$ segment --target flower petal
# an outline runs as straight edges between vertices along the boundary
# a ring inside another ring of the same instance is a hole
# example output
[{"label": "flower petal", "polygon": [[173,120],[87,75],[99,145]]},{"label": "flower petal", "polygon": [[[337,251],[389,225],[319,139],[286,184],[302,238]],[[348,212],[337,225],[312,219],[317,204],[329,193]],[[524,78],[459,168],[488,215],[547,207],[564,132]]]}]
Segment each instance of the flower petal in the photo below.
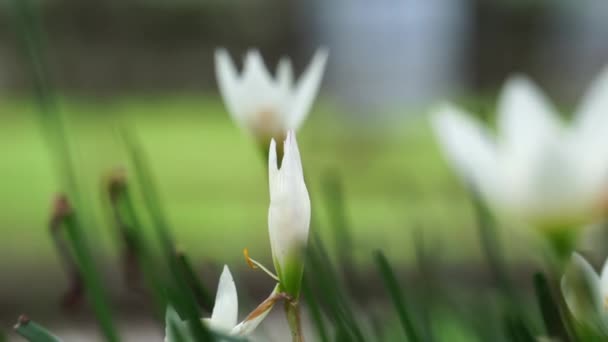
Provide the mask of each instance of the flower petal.
[{"label": "flower petal", "polygon": [[561,287],[564,298],[569,309],[577,320],[592,324],[602,326],[603,314],[603,301],[600,292],[600,280],[597,274],[592,267],[583,257],[576,253],[574,253],[571,260],[571,264],[562,278]]},{"label": "flower petal", "polygon": [[459,109],[449,104],[443,104],[432,117],[432,122],[434,130],[446,156],[454,165],[457,171],[468,181],[473,182],[483,193],[487,193],[493,184],[488,178],[495,176],[497,160],[495,144],[489,136],[487,131],[482,127],[480,123]]},{"label": "flower petal", "polygon": [[[288,131],[287,138],[284,143],[284,154],[280,169],[276,170],[269,166],[270,203],[268,215],[269,233],[273,255],[279,274],[287,258],[294,252],[293,248],[305,246],[308,238],[310,219],[310,200],[304,180],[300,155],[294,131]],[[269,158],[270,161],[277,158],[272,147]]]},{"label": "flower petal", "polygon": [[310,64],[307,69],[300,78],[293,93],[293,101],[287,122],[288,128],[296,130],[298,129],[308,114],[319,89],[323,75],[328,55],[328,51],[325,49],[319,49],[315,54]]},{"label": "flower petal", "polygon": [[279,62],[277,69],[276,80],[277,85],[279,89],[286,94],[290,92],[293,85],[293,68],[290,59],[284,56]]},{"label": "flower petal", "polygon": [[575,126],[580,130],[582,134],[592,134],[597,133],[607,137],[606,129],[608,126],[608,65],[593,82],[587,91],[577,110],[575,120]]},{"label": "flower petal", "polygon": [[498,107],[498,131],[509,152],[519,154],[536,153],[536,147],[542,147],[549,141],[553,140],[560,131],[561,125],[552,107],[541,91],[528,79],[522,76],[516,76],[510,78],[506,83],[501,94]]},{"label": "flower petal", "polygon": [[607,258],[602,268],[600,275],[601,291],[602,295],[604,298],[608,298],[608,258]]},{"label": "flower petal", "polygon": [[578,145],[579,164],[590,193],[599,196],[605,196],[608,188],[608,153],[598,152],[598,146],[601,150],[608,145],[608,67],[607,67],[593,83],[588,90],[577,111],[575,119],[572,138],[574,144]]},{"label": "flower petal", "polygon": [[241,95],[241,83],[236,69],[227,51],[224,48],[215,50],[215,72],[218,85],[219,91],[227,107],[230,114],[237,123],[242,126],[245,124],[244,112],[239,102]]},{"label": "flower petal", "polygon": [[276,302],[282,298],[277,297],[279,285],[277,284],[274,289],[271,293],[269,297],[263,302],[242,322],[237,325],[230,333],[231,335],[240,336],[245,336],[251,334],[257,327],[266,317],[272,309]]},{"label": "flower petal", "polygon": [[211,327],[225,331],[229,331],[237,324],[238,314],[238,301],[236,287],[232,276],[227,266],[225,265],[219,281],[214,307],[210,320]]},{"label": "flower petal", "polygon": [[273,88],[273,80],[268,70],[258,49],[252,49],[247,52],[245,58],[242,78],[243,76],[243,82],[247,84],[246,88],[247,88],[251,91],[265,91],[270,88]]},{"label": "flower petal", "polygon": [[272,191],[272,184],[274,184],[274,180],[278,177],[278,173],[279,171],[278,169],[277,158],[276,143],[274,139],[271,139],[269,150],[268,159],[269,182],[269,190]]}]

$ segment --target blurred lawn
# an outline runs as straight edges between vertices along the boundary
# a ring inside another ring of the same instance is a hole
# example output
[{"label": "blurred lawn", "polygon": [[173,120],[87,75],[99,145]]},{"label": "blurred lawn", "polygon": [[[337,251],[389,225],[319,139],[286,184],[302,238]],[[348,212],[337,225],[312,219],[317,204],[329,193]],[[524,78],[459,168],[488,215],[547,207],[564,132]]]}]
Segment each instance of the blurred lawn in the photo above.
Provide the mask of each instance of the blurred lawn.
[{"label": "blurred lawn", "polygon": [[[116,129],[125,122],[133,126],[150,162],[179,246],[195,258],[210,258],[230,263],[240,263],[242,249],[247,246],[253,256],[265,261],[269,260],[266,222],[268,199],[265,165],[256,146],[231,121],[218,98],[164,97],[89,102],[64,100],[61,107],[69,118],[70,138],[76,151],[79,173],[91,200],[95,202],[98,225],[90,229],[90,237],[103,255],[113,255],[115,250],[111,226],[104,217],[101,203],[102,177],[110,170],[125,165],[126,155]],[[412,256],[412,234],[415,229],[422,230],[438,242],[434,251],[452,261],[476,259],[480,254],[470,205],[458,181],[442,159],[423,116],[402,120],[382,129],[349,123],[347,115],[338,115],[328,106],[319,106],[298,133],[309,187],[313,200],[313,213],[318,219],[320,229],[328,244],[332,244],[320,190],[322,176],[330,170],[340,173],[346,193],[348,214],[356,239],[355,254],[361,262],[370,263],[369,251],[380,247],[394,260],[406,260]],[[50,200],[57,189],[50,157],[37,120],[35,104],[29,101],[5,100],[0,108],[0,151],[3,161],[0,171],[0,200],[3,205],[0,215],[2,231],[1,250],[4,269],[17,260],[19,267],[41,263],[42,258],[56,263],[46,226],[50,209]]]}]

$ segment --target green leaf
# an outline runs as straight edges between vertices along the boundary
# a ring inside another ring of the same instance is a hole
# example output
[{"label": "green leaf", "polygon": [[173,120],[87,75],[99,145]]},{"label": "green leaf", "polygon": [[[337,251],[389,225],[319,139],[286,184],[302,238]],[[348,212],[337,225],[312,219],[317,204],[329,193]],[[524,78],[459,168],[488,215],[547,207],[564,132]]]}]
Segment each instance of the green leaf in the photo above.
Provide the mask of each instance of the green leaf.
[{"label": "green leaf", "polygon": [[143,196],[145,208],[152,219],[152,224],[162,247],[165,258],[171,272],[171,284],[168,285],[167,294],[170,302],[184,320],[188,321],[191,334],[198,341],[212,341],[213,337],[205,325],[200,322],[200,311],[196,301],[196,297],[188,283],[187,278],[179,264],[169,227],[151,172],[146,161],[145,156],[133,136],[124,129],[123,136],[135,173],[135,179]]},{"label": "green leaf", "polygon": [[360,325],[353,313],[354,311],[341,281],[331,265],[331,261],[319,237],[315,234],[312,241],[307,250],[307,260],[310,264],[307,268],[307,274],[305,278],[314,279],[314,283],[320,290],[316,292],[320,303],[324,304],[327,311],[327,317],[333,321],[336,327],[336,336],[346,337],[348,341],[357,341],[361,342],[365,341]]},{"label": "green leaf", "polygon": [[568,341],[572,341],[568,332],[566,324],[562,318],[560,306],[553,295],[548,282],[544,274],[539,272],[534,275],[534,285],[535,291],[540,308],[544,324],[550,338],[557,338],[564,342]]},{"label": "green leaf", "polygon": [[401,288],[385,256],[381,251],[375,251],[375,259],[380,272],[393,303],[398,314],[403,329],[408,339],[408,341],[413,342],[421,341],[420,336],[416,329],[406,308],[404,298],[401,291]]},{"label": "green leaf", "polygon": [[61,342],[61,340],[46,329],[40,325],[31,320],[25,316],[21,316],[18,321],[14,328],[18,334],[26,339],[31,342]]},{"label": "green leaf", "polygon": [[308,277],[304,277],[302,287],[304,300],[306,301],[313,323],[317,331],[318,337],[321,342],[329,342],[329,337],[325,326],[320,308],[316,298],[313,293]]},{"label": "green leaf", "polygon": [[187,282],[194,293],[198,303],[208,312],[212,311],[214,303],[213,297],[200,281],[193,268],[191,263],[186,255],[181,252],[177,252],[177,263]]}]

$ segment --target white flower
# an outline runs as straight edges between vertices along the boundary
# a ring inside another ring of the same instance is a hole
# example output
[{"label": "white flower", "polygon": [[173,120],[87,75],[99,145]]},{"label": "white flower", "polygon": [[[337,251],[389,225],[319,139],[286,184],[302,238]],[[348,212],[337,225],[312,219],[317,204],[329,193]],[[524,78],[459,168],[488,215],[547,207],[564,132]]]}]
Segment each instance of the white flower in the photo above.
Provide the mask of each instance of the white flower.
[{"label": "white flower", "polygon": [[284,145],[284,155],[279,169],[277,162],[276,142],[272,139],[269,154],[269,176],[270,204],[268,214],[269,235],[275,266],[283,291],[297,298],[301,281],[303,267],[302,252],[307,243],[308,238],[311,210],[309,195],[304,180],[303,171],[295,133],[289,130]]},{"label": "white flower", "polygon": [[509,79],[502,91],[497,111],[497,134],[496,138],[474,118],[452,105],[443,105],[433,117],[433,125],[444,152],[464,178],[473,184],[488,203],[510,214],[542,227],[570,226],[589,223],[604,212],[608,191],[608,69],[594,83],[579,107],[571,125],[566,125],[538,88],[529,80],[520,76]]},{"label": "white flower", "polygon": [[236,122],[266,145],[273,138],[283,140],[288,129],[298,129],[308,114],[319,88],[328,55],[327,51],[323,49],[317,51],[307,69],[296,83],[294,79],[291,61],[286,58],[282,58],[277,69],[276,77],[274,79],[265,66],[259,51],[251,50],[246,54],[242,73],[239,75],[230,57],[225,49],[217,49],[215,55],[215,72],[220,91],[230,114]]},{"label": "white flower", "polygon": [[[224,266],[218,285],[215,301],[211,317],[202,320],[209,328],[215,331],[230,335],[243,336],[252,333],[259,324],[260,324],[270,311],[272,305],[264,306],[264,310],[259,310],[256,315],[250,315],[242,322],[237,325],[238,315],[238,300],[236,287],[232,276],[228,267]],[[187,323],[180,320],[178,315],[172,307],[168,307],[166,313],[166,321],[165,342],[171,342],[177,340],[174,335],[179,334],[191,340],[188,328]]]},{"label": "white flower", "polygon": [[583,257],[574,252],[571,264],[562,278],[561,285],[562,293],[568,307],[572,314],[579,322],[598,328],[608,334],[608,260],[605,262],[600,274],[598,275],[593,268]]}]

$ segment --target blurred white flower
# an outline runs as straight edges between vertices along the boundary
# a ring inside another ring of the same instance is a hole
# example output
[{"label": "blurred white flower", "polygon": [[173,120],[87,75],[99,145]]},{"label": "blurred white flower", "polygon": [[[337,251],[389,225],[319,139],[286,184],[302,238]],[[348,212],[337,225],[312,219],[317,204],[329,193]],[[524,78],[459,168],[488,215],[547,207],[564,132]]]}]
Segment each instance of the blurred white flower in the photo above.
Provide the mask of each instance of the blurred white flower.
[{"label": "blurred white flower", "polygon": [[[232,276],[228,267],[225,265],[219,280],[215,301],[211,317],[202,320],[209,328],[215,331],[231,335],[243,336],[252,333],[255,329],[263,320],[273,307],[274,301],[269,305],[259,306],[263,308],[255,311],[251,314],[242,322],[237,325],[238,315],[238,300],[236,287]],[[187,337],[191,336],[186,322],[180,320],[178,315],[172,307],[168,307],[165,318],[166,322],[165,337],[165,342],[171,342],[177,340],[175,337],[176,334]]]},{"label": "blurred white flower", "polygon": [[279,169],[278,164],[275,139],[271,140],[269,155],[269,178],[270,204],[268,214],[269,233],[274,263],[282,289],[288,294],[297,298],[301,281],[304,262],[302,252],[306,246],[308,238],[311,210],[309,195],[304,180],[303,171],[295,131],[288,131],[284,146],[284,155]]},{"label": "blurred white flower", "polygon": [[443,106],[434,114],[432,122],[439,141],[447,157],[466,180],[472,183],[486,201],[494,207],[542,228],[568,227],[590,223],[605,211],[608,197],[608,69],[593,84],[582,101],[571,124],[567,126],[539,89],[529,80],[521,76],[514,77],[508,80],[501,93],[497,111],[497,134],[496,138],[477,120],[463,111],[449,104]]},{"label": "blurred white flower", "polygon": [[276,77],[273,78],[265,66],[259,51],[251,50],[246,54],[242,73],[239,75],[229,55],[225,49],[217,49],[215,53],[215,70],[219,89],[230,114],[237,123],[252,134],[267,147],[268,142],[273,138],[283,140],[288,129],[297,130],[307,116],[318,91],[323,75],[328,53],[325,49],[319,49],[315,54],[307,70],[303,73],[298,82],[294,82],[294,77],[291,62],[286,56],[280,60],[277,68]]},{"label": "blurred white flower", "polygon": [[600,274],[598,275],[593,268],[583,257],[576,253],[574,253],[571,260],[571,264],[562,278],[561,285],[562,292],[568,308],[574,317],[580,322],[599,329],[608,333],[608,260],[605,262]]}]

